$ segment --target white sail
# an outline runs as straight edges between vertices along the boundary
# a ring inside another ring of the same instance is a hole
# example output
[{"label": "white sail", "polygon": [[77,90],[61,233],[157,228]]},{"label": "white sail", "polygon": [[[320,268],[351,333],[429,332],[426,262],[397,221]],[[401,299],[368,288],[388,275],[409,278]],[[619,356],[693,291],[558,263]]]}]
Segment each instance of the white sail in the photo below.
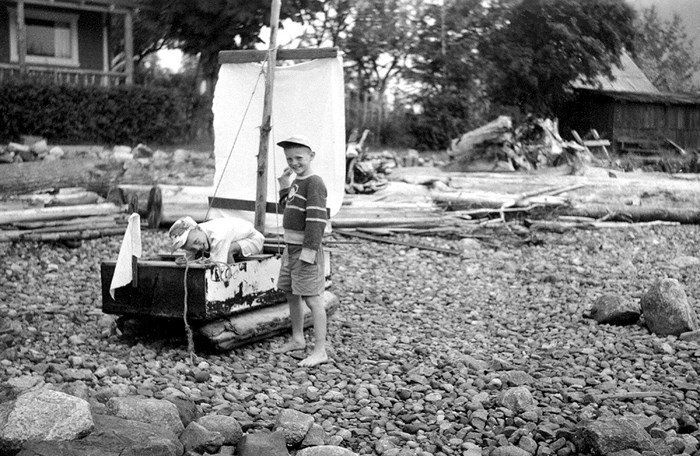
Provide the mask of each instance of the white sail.
[{"label": "white sail", "polygon": [[[328,190],[328,206],[332,217],[342,206],[345,177],[345,129],[343,71],[342,60],[339,56],[335,58],[323,58],[295,65],[276,67],[275,72],[272,118],[268,162],[267,202],[274,204],[279,199],[277,179],[286,167],[286,162],[282,149],[275,143],[295,134],[303,134],[312,141],[316,155],[312,165],[313,170],[323,178]],[[210,210],[209,218],[237,215],[253,222],[256,193],[257,165],[264,94],[264,77],[261,73],[262,64],[257,63],[227,63],[221,65],[213,102],[216,165],[215,182],[217,204]],[[266,218],[266,232],[271,233],[281,232],[282,215],[267,213]]]}]

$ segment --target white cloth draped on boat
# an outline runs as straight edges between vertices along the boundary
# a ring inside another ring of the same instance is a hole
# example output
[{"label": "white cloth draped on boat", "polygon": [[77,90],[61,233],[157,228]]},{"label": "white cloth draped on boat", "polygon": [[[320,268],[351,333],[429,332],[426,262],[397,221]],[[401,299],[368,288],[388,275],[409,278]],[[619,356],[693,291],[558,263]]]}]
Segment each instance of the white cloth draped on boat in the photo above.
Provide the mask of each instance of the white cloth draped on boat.
[{"label": "white cloth draped on boat", "polygon": [[115,299],[114,290],[130,283],[133,277],[133,257],[140,258],[142,254],[140,222],[140,217],[138,213],[132,213],[128,219],[128,223],[119,252],[109,291],[112,299]]},{"label": "white cloth draped on boat", "polygon": [[[327,204],[332,217],[341,208],[344,192],[345,170],[345,129],[343,71],[341,57],[320,59],[289,66],[279,66],[275,68],[272,110],[272,128],[268,150],[268,170],[267,203],[277,203],[279,190],[277,180],[287,166],[283,151],[276,143],[294,134],[303,134],[312,141],[316,154],[311,168],[323,178],[328,190]],[[257,63],[221,64],[213,102],[216,167],[215,180],[216,198],[208,218],[214,218],[234,215],[253,221],[256,195],[257,165],[265,86],[265,77],[261,73],[262,64]],[[269,233],[281,233],[282,217],[267,210],[265,230]]]}]

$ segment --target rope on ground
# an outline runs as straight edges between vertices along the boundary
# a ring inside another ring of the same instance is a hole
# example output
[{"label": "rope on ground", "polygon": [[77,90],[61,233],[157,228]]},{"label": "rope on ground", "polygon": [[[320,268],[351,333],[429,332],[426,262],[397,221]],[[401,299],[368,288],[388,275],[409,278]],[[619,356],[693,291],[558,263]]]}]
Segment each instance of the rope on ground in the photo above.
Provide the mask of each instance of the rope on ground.
[{"label": "rope on ground", "polygon": [[200,264],[206,266],[212,265],[216,266],[219,279],[225,281],[229,281],[232,277],[231,265],[225,263],[219,262],[204,258],[190,261],[185,255],[176,259],[176,264],[183,265],[184,263],[185,267],[183,278],[184,295],[183,302],[183,320],[187,339],[188,351],[191,360],[194,365],[196,357],[193,332],[187,318],[188,310],[188,293],[187,278],[190,264]]}]

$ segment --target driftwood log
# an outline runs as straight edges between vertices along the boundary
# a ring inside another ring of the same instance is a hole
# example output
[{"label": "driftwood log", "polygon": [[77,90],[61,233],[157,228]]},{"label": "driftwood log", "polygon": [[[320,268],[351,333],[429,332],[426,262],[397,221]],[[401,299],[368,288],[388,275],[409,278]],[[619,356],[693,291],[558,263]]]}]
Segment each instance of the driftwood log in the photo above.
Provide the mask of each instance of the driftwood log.
[{"label": "driftwood log", "polygon": [[105,196],[110,187],[115,185],[124,174],[124,167],[122,162],[99,160],[67,159],[68,160],[40,161],[0,165],[0,194],[9,195],[19,195],[41,190],[72,187],[81,187]]},{"label": "driftwood log", "polygon": [[507,116],[499,116],[497,119],[483,126],[464,134],[456,139],[452,140],[449,153],[452,157],[471,153],[475,147],[486,142],[503,142],[503,135],[507,134],[512,131],[513,126],[511,118]]},{"label": "driftwood log", "polygon": [[694,208],[671,208],[659,206],[641,206],[590,204],[576,206],[561,209],[560,214],[573,216],[588,217],[596,219],[609,221],[632,222],[669,221],[684,224],[700,224],[700,209]]},{"label": "driftwood log", "polygon": [[[227,351],[239,346],[266,339],[290,330],[291,326],[288,304],[282,303],[238,314],[229,318],[206,324],[198,328],[197,333],[216,350]],[[330,317],[339,307],[338,297],[327,291],[323,294],[326,312]],[[312,316],[310,310],[304,305],[304,328],[312,325]]]}]

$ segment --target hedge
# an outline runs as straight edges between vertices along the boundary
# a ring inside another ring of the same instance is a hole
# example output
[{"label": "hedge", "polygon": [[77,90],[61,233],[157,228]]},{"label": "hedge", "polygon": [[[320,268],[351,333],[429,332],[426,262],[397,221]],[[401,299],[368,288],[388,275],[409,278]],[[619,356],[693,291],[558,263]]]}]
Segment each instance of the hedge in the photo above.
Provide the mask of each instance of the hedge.
[{"label": "hedge", "polygon": [[131,86],[104,87],[94,86],[58,85],[34,80],[9,80],[0,82],[0,142],[17,141],[21,135],[34,135],[44,137],[51,143],[102,144],[134,144],[138,143],[167,144],[185,142],[189,139],[191,103],[187,95],[177,90],[153,87]]}]

